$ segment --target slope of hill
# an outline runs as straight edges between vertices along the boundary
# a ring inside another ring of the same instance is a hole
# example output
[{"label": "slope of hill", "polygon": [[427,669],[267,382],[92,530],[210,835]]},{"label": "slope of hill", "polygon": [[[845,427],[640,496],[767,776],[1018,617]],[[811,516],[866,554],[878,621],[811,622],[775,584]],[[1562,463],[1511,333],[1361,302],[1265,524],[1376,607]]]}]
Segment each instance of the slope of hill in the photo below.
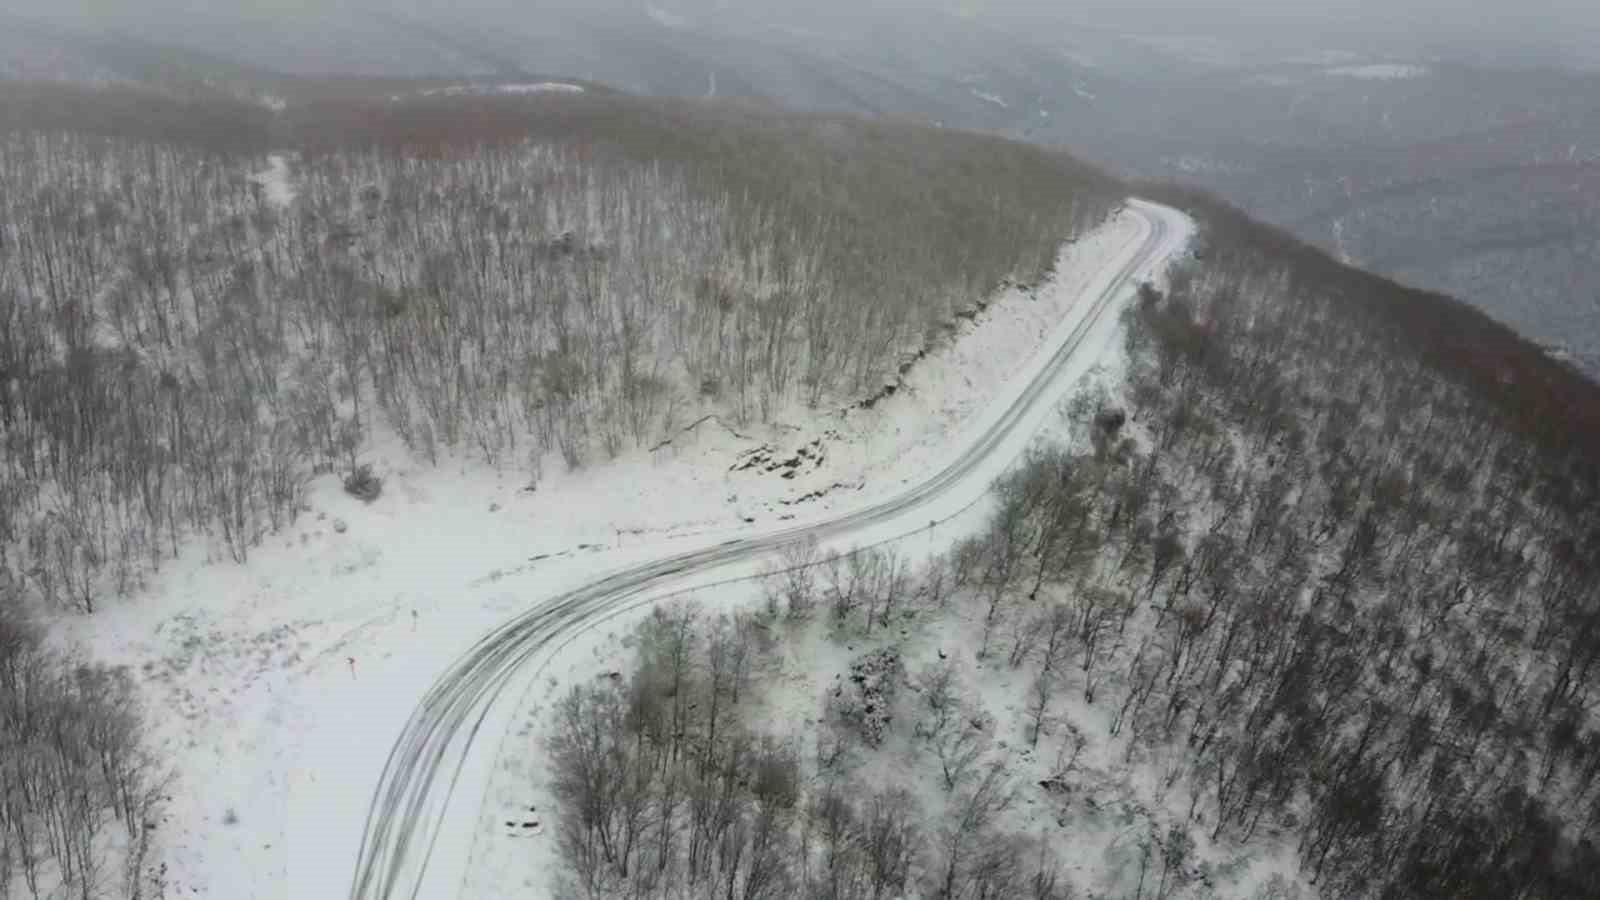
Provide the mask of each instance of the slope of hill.
[{"label": "slope of hill", "polygon": [[537,694],[507,756],[539,739],[544,753],[501,778],[538,808],[501,807],[507,838],[559,859],[556,895],[670,897],[735,887],[773,896],[1284,898],[1587,898],[1600,857],[1600,720],[1595,716],[1596,529],[1600,431],[1592,414],[1559,415],[1561,400],[1594,406],[1600,390],[1471,307],[1365,275],[1203,196],[1165,189],[1203,222],[1203,259],[1144,289],[1125,320],[1125,365],[1067,405],[1051,436],[995,483],[992,500],[950,553],[921,560],[919,540],[858,548],[794,543],[758,585],[709,585],[618,628]]}]

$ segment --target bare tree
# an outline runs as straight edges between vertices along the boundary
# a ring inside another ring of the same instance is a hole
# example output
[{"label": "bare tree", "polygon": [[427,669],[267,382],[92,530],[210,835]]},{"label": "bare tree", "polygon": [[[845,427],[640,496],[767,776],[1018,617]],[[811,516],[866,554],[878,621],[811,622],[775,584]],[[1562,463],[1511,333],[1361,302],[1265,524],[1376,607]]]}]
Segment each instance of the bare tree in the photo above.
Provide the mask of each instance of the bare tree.
[{"label": "bare tree", "polygon": [[962,701],[960,677],[952,660],[945,659],[928,665],[916,677],[914,684],[926,713],[916,724],[915,731],[917,735],[931,741],[941,736],[961,714]]},{"label": "bare tree", "polygon": [[951,798],[945,821],[938,830],[935,841],[938,863],[929,871],[928,888],[930,896],[948,900],[963,896],[963,887],[973,874],[975,861],[987,839],[995,817],[1011,805],[1013,796],[1001,766],[992,766],[976,784]]},{"label": "bare tree", "polygon": [[861,840],[870,871],[871,898],[897,897],[905,890],[922,845],[922,831],[916,823],[917,809],[914,797],[905,789],[891,789],[874,793],[867,803],[862,829]]},{"label": "bare tree", "polygon": [[945,789],[951,792],[970,775],[972,769],[987,751],[992,739],[991,732],[992,723],[983,715],[963,707],[960,716],[931,738],[931,744],[938,760]]},{"label": "bare tree", "polygon": [[[810,617],[816,599],[819,567],[823,564],[817,537],[808,537],[783,546],[775,571],[768,575],[768,591],[774,593],[783,603],[791,620],[802,621]],[[769,608],[774,604],[769,599]]]}]

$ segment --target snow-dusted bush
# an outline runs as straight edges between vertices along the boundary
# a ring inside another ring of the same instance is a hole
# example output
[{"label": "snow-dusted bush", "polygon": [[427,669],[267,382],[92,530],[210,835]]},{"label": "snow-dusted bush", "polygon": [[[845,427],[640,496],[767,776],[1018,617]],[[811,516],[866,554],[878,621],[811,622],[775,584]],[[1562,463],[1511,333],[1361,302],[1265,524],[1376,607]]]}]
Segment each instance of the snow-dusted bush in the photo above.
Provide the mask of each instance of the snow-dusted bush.
[{"label": "snow-dusted bush", "polygon": [[879,747],[892,721],[894,701],[899,687],[905,676],[899,651],[891,646],[861,656],[851,663],[846,681],[834,688],[829,703],[830,713],[841,721],[851,724],[868,747]]},{"label": "snow-dusted bush", "polygon": [[371,464],[361,464],[348,474],[343,481],[344,490],[350,495],[367,503],[371,503],[375,501],[381,496],[384,480],[373,472]]}]

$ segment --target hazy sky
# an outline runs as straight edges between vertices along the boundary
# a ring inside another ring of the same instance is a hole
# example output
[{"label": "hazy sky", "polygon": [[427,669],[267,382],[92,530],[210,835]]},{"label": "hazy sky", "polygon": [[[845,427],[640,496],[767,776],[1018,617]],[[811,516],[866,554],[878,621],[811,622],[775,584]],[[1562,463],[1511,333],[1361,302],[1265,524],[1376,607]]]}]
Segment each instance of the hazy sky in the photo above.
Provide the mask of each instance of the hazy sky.
[{"label": "hazy sky", "polygon": [[[1600,0],[820,0],[845,9],[888,8],[913,14],[939,9],[981,15],[1030,14],[1093,21],[1117,27],[1168,27],[1219,32],[1250,26],[1275,28],[1288,25],[1333,26],[1344,32],[1387,33],[1425,40],[1474,34],[1510,40],[1572,40],[1600,30]],[[110,21],[144,17],[161,18],[188,13],[242,11],[257,15],[300,17],[330,12],[341,17],[365,9],[384,9],[401,13],[431,13],[447,16],[466,9],[497,9],[521,18],[536,18],[540,9],[556,4],[570,8],[645,6],[648,2],[669,10],[684,9],[702,13],[721,7],[740,9],[748,19],[766,5],[793,18],[816,6],[819,0],[3,0],[5,10],[48,17],[91,15]]]},{"label": "hazy sky", "polygon": [[[1349,21],[1398,20],[1419,23],[1482,27],[1509,23],[1544,29],[1600,22],[1600,5],[1590,0],[849,0],[848,7],[872,7],[964,9],[975,12],[1025,9],[1084,13],[1150,20],[1258,19],[1280,21],[1337,19]],[[141,10],[244,10],[261,13],[361,8],[430,9],[445,11],[462,6],[494,6],[531,12],[552,4],[547,0],[7,0],[6,7],[18,11],[93,12],[129,15]],[[797,9],[794,0],[655,0],[658,7],[738,7],[750,11],[766,3],[776,8]],[[560,0],[564,6],[631,5],[644,7],[650,0]]]}]

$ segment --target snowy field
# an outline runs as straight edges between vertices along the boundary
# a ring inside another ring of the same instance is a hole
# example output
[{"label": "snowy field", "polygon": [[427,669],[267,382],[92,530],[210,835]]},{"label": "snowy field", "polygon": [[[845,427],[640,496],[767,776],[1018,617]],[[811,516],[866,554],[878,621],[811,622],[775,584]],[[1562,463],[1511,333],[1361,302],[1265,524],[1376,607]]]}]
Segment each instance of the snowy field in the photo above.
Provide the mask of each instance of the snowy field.
[{"label": "snowy field", "polygon": [[[96,659],[132,668],[142,686],[154,749],[171,767],[173,790],[156,838],[171,896],[260,898],[345,896],[371,793],[392,741],[421,695],[445,665],[509,615],[604,571],[709,539],[818,517],[886,496],[948,455],[961,429],[1038,362],[1034,353],[1113,260],[1139,242],[1139,221],[1124,213],[1062,252],[1055,278],[1036,290],[1006,290],[949,345],[920,362],[897,393],[870,410],[790,412],[783,424],[754,434],[708,417],[656,448],[571,473],[549,460],[535,489],[526,470],[489,468],[467,457],[443,458],[436,468],[412,458],[397,439],[379,439],[362,453],[386,481],[382,497],[370,506],[347,496],[334,476],[321,476],[309,488],[310,511],[237,567],[218,549],[194,542],[139,595],[109,603],[94,617],[62,620],[60,629]],[[445,854],[487,862],[471,896],[525,896],[544,856],[524,839],[497,841],[487,824],[502,819],[498,796]],[[542,677],[593,678],[627,624],[613,622],[547,665]],[[523,728],[504,739],[500,773],[518,773],[536,748],[537,735]],[[258,181],[275,202],[292,200],[286,162],[277,158]],[[1093,337],[1101,348],[1116,347],[1114,324]],[[549,683],[517,714],[527,721]],[[798,465],[738,467],[754,458]]]}]

